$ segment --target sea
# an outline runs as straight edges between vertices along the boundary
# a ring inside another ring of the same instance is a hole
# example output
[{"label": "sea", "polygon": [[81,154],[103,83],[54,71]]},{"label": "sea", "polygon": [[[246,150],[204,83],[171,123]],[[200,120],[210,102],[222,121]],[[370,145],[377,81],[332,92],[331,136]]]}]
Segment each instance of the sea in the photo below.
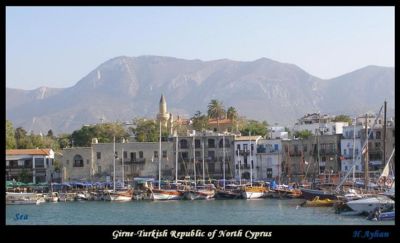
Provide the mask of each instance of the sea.
[{"label": "sea", "polygon": [[86,201],[43,203],[36,205],[6,205],[6,225],[394,225],[395,221],[368,221],[365,216],[360,216],[337,214],[333,207],[303,207],[299,206],[305,199],[259,199],[257,200],[206,200],[190,201],[182,200],[158,201],[138,200],[126,202],[96,201]]}]

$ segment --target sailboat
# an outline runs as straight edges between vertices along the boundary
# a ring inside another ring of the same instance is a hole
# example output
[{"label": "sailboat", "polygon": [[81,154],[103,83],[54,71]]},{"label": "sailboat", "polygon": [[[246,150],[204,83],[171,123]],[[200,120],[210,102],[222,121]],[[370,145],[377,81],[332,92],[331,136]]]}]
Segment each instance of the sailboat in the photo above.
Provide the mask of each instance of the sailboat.
[{"label": "sailboat", "polygon": [[[160,120],[159,131],[159,157],[158,155],[159,161],[159,175],[158,188],[150,188],[151,195],[151,199],[154,200],[179,200],[183,198],[183,192],[178,190],[176,189],[178,188],[168,189],[162,189],[161,186],[161,158],[162,154],[161,145],[161,122]],[[178,139],[177,137],[176,143],[178,143]],[[178,151],[175,152],[178,153]]]},{"label": "sailboat", "polygon": [[185,191],[184,195],[185,199],[192,200],[201,200],[210,199],[214,198],[215,194],[215,186],[212,184],[205,184],[204,162],[204,140],[202,143],[202,152],[203,172],[203,184],[202,186],[198,186],[196,182],[196,176],[195,155],[195,148],[194,150],[195,144],[195,137],[193,137],[193,153],[194,173],[194,181],[195,179],[194,189],[191,189],[187,191]]},{"label": "sailboat", "polygon": [[239,186],[235,184],[230,184],[226,185],[225,172],[225,139],[223,135],[223,189],[219,188],[216,190],[215,197],[217,199],[241,199],[242,197],[240,186]]},{"label": "sailboat", "polygon": [[[115,136],[113,139],[113,147],[114,155],[113,159],[114,169],[113,188],[113,190],[114,191],[110,192],[109,197],[111,201],[131,201],[133,196],[133,190],[131,189],[126,190],[126,189],[123,189],[119,191],[116,191],[115,182],[115,161],[116,157],[115,148]],[[122,170],[124,170],[123,151],[122,149],[121,159],[122,163]],[[124,173],[122,173],[122,178],[123,176],[122,182],[123,180],[122,187],[124,188]]]},{"label": "sailboat", "polygon": [[267,196],[267,189],[264,184],[260,183],[259,182],[257,186],[253,186],[253,181],[252,170],[253,166],[252,155],[252,150],[251,133],[249,133],[250,145],[250,149],[249,153],[250,157],[250,186],[246,185],[243,189],[242,193],[242,197],[245,199],[254,199],[263,198]]}]

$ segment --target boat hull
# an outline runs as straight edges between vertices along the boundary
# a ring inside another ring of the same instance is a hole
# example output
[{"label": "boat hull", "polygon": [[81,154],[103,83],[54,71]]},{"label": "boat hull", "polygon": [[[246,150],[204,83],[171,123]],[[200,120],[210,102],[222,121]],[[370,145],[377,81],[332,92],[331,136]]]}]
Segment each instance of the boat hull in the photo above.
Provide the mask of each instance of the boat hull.
[{"label": "boat hull", "polygon": [[215,198],[218,199],[241,199],[243,198],[241,192],[237,191],[227,191],[219,190],[221,191],[217,191],[216,195],[215,193]]},{"label": "boat hull", "polygon": [[174,190],[153,190],[151,195],[151,199],[154,200],[181,200],[183,197],[183,192],[181,192]]},{"label": "boat hull", "polygon": [[347,206],[352,209],[352,210],[357,212],[364,213],[364,212],[368,213],[376,209],[377,208],[382,208],[389,207],[394,205],[394,201],[393,200],[389,198],[371,197],[370,198],[366,198],[362,199],[354,200],[347,202]]},{"label": "boat hull", "polygon": [[307,189],[301,189],[301,193],[302,197],[306,199],[307,200],[312,200],[316,197],[317,197],[318,195],[319,199],[323,200],[324,199],[337,200],[337,196],[335,194],[324,191],[319,190]]}]

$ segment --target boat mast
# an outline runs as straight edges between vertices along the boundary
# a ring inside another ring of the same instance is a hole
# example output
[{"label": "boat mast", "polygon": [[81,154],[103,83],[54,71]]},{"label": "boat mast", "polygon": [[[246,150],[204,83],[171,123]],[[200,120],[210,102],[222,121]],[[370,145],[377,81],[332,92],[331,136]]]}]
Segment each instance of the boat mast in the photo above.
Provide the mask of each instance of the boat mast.
[{"label": "boat mast", "polygon": [[177,184],[178,176],[178,140],[179,142],[178,138],[178,134],[177,132],[176,139],[176,143],[175,148],[176,146],[175,151],[176,155],[175,157],[176,163],[175,167],[176,167],[175,183]]},{"label": "boat mast", "polygon": [[115,147],[115,135],[113,138],[113,168],[114,166],[113,171],[113,175],[114,173],[113,180],[113,190],[115,193],[115,171],[116,173],[115,168],[115,160],[116,156]]},{"label": "boat mast", "polygon": [[225,142],[224,133],[223,136],[223,144],[222,142],[223,148],[223,187],[225,191]]},{"label": "boat mast", "polygon": [[204,186],[206,184],[205,181],[205,170],[204,166],[205,167],[204,152],[204,135],[202,138],[202,161],[203,167],[202,165],[203,169],[202,167],[203,171],[202,171],[203,173],[203,182]]},{"label": "boat mast", "polygon": [[386,114],[387,110],[387,103],[385,99],[384,104],[384,118],[383,135],[383,162],[387,161],[386,160],[386,131],[387,121],[386,117],[387,113]]},{"label": "boat mast", "polygon": [[158,187],[159,191],[161,189],[160,184],[161,186],[161,120],[160,118],[159,129],[159,152],[158,156],[159,160],[159,180]]},{"label": "boat mast", "polygon": [[353,127],[353,171],[352,169],[353,173],[353,185],[355,182],[355,162],[356,164],[355,159],[355,139],[356,135],[355,137],[356,129],[355,131],[356,127],[356,117],[355,120]]},{"label": "boat mast", "polygon": [[122,185],[123,189],[125,187],[124,182],[124,156],[123,158],[124,151],[122,147],[121,154],[122,169]]},{"label": "boat mast", "polygon": [[[365,160],[365,174],[364,185],[366,190],[368,190],[369,173],[368,162],[369,157],[368,155],[369,151],[368,146],[368,124],[367,122],[368,118],[368,114],[366,114],[365,119],[365,125],[366,143]],[[372,128],[371,131],[372,133]]]},{"label": "boat mast", "polygon": [[193,151],[193,160],[194,176],[194,185],[195,185],[194,189],[198,188],[197,187],[196,178],[197,180],[196,175],[196,168],[195,153],[195,133],[193,136],[193,141],[192,145]]},{"label": "boat mast", "polygon": [[250,148],[249,151],[250,151],[249,155],[250,155],[250,185],[252,188],[252,169],[253,165],[252,161],[252,157],[251,155],[252,155],[251,140],[251,131],[249,131],[249,139],[250,145],[249,143]]}]

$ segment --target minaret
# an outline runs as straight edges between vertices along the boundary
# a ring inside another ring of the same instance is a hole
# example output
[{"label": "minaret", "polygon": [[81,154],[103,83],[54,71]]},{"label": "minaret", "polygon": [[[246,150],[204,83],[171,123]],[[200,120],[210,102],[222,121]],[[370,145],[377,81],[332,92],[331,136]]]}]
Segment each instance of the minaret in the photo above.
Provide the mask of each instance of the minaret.
[{"label": "minaret", "polygon": [[167,128],[168,122],[170,115],[167,111],[167,105],[165,99],[163,95],[162,94],[160,99],[159,106],[159,114],[157,116],[157,120],[162,122],[161,123],[162,127]]}]

